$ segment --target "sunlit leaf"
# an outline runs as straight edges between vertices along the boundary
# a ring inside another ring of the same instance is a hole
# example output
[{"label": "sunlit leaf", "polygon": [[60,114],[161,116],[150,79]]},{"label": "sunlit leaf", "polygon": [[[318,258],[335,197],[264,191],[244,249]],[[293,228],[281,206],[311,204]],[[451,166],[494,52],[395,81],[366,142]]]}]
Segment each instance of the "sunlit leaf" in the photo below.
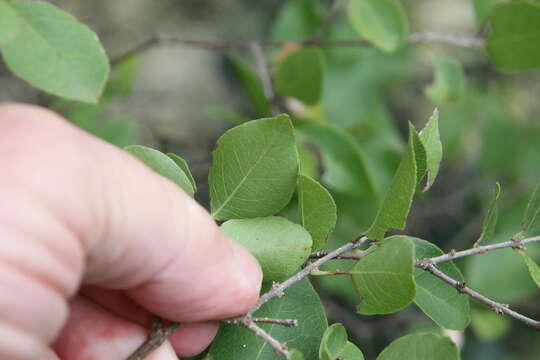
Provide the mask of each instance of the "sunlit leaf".
[{"label": "sunlit leaf", "polygon": [[209,177],[212,215],[219,220],[238,218],[248,218],[268,216],[275,214],[285,207],[290,200],[296,187],[298,172],[298,155],[293,127],[288,115],[280,115],[273,118],[267,118],[247,122],[231,129],[224,133],[218,140],[214,151]]},{"label": "sunlit leaf", "polygon": [[109,74],[109,65],[107,57],[95,33],[90,30],[87,26],[79,22],[72,16],[48,2],[33,2],[18,0],[13,0],[7,3],[2,1],[3,6],[9,6],[17,15],[20,21],[19,28],[12,39],[2,46],[2,53],[6,64],[13,73],[36,87],[53,94],[69,99],[95,103],[101,94]]}]

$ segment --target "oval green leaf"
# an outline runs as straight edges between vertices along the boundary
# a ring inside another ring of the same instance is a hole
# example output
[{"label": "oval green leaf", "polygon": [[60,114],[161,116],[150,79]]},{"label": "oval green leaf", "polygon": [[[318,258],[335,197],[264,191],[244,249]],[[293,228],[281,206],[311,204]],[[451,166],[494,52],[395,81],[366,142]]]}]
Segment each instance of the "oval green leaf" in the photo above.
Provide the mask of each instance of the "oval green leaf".
[{"label": "oval green leaf", "polygon": [[179,156],[173,153],[167,153],[167,156],[173,160],[183,171],[189,180],[195,193],[197,190],[197,186],[194,178],[189,168],[189,166],[186,160]]},{"label": "oval green leaf", "polygon": [[194,190],[189,179],[182,169],[169,157],[157,150],[138,145],[131,145],[124,148],[124,150],[130,153],[156,172],[175,183],[185,191],[189,196],[193,197],[194,193]]},{"label": "oval green leaf", "polygon": [[358,262],[349,270],[356,290],[361,299],[358,309],[359,313],[368,315],[379,314],[386,314],[396,312],[404,308],[414,300],[416,292],[416,287],[414,279],[414,243],[406,236],[394,236],[386,239],[375,250]]},{"label": "oval green leaf", "polygon": [[[292,328],[271,324],[257,324],[280,342],[286,342],[288,347],[300,351],[306,359],[318,359],[318,348],[327,325],[325,311],[317,294],[306,277],[286,290],[286,295],[280,298],[276,297],[261,307],[253,316],[260,317],[283,318],[293,318],[298,320],[298,327]],[[273,348],[250,331],[242,327],[234,325],[222,325],[210,348],[209,359],[214,360],[284,360],[281,356],[274,353]],[[269,283],[265,290],[269,289]]]},{"label": "oval green leaf", "polygon": [[409,30],[408,18],[404,8],[398,0],[352,0],[348,9],[349,20],[358,33],[383,51],[392,52],[405,42],[407,38]]},{"label": "oval green leaf", "polygon": [[109,64],[105,52],[98,39],[96,34],[69,14],[47,2],[31,2],[19,0],[13,0],[7,4],[15,11],[20,21],[19,29],[11,40],[2,47],[2,54],[9,69],[16,75],[38,88],[58,96],[73,100],[95,103],[101,95],[109,73]]},{"label": "oval green leaf", "polygon": [[[470,316],[469,299],[467,295],[459,293],[455,288],[449,285],[420,268],[415,268],[415,279],[417,288],[415,302],[420,308],[427,315],[436,323],[443,328],[463,331],[468,325],[470,321]],[[412,240],[415,246],[415,255],[416,259],[430,258],[443,255],[443,251],[433,244],[424,240],[412,237],[407,237]],[[446,274],[459,281],[464,281],[464,278],[458,267],[451,261],[438,264],[438,268]]]},{"label": "oval green leaf", "polygon": [[276,75],[275,86],[276,91],[282,95],[294,97],[309,105],[313,105],[317,104],[321,96],[323,79],[324,65],[324,60],[322,52],[316,48],[303,48],[292,53],[281,63],[279,64]]},{"label": "oval green leaf", "polygon": [[534,1],[513,1],[497,4],[493,9],[490,17],[491,23],[491,30],[487,45],[487,51],[494,64],[499,68],[505,70],[523,70],[532,69],[540,66],[540,48],[538,44],[540,41],[540,4]]},{"label": "oval green leaf", "polygon": [[273,118],[268,118],[250,121],[229,130],[218,140],[213,156],[209,179],[212,215],[218,220],[223,220],[235,218],[247,218],[262,217],[276,214],[288,204],[296,187],[299,163],[293,127],[288,115],[280,115]]},{"label": "oval green leaf", "polygon": [[323,336],[319,349],[319,360],[334,360],[338,358],[344,360],[363,360],[364,358],[362,353],[355,345],[348,341],[346,329],[341,324],[337,323],[329,327],[328,327]]},{"label": "oval green leaf", "polygon": [[293,274],[307,259],[311,251],[312,243],[310,234],[303,228],[299,225],[293,223],[284,218],[271,216],[262,218],[230,220],[221,225],[223,232],[231,238],[240,243],[254,255],[260,264],[264,275],[264,282],[279,281]]},{"label": "oval green leaf", "polygon": [[460,360],[459,352],[455,344],[449,338],[431,333],[420,333],[418,334],[413,334],[402,337],[393,342],[387,347],[383,351],[377,358],[377,360],[402,360],[406,359],[417,360]]},{"label": "oval green leaf", "polygon": [[311,235],[313,242],[312,250],[315,251],[323,247],[336,224],[337,218],[337,210],[336,205],[331,195],[323,186],[313,179],[304,175],[300,175],[298,182],[298,204],[299,216],[301,224]]}]

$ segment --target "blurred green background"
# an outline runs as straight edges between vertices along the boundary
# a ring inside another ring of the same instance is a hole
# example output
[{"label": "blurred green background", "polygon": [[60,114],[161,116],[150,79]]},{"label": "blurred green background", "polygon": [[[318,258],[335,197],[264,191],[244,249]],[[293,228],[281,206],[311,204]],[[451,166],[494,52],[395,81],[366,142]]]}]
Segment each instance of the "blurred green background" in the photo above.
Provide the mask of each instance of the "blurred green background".
[{"label": "blurred green background", "polygon": [[[326,65],[322,102],[311,107],[288,101],[282,105],[302,123],[327,122],[349,134],[364,154],[375,179],[375,186],[382,194],[398,163],[405,142],[408,120],[421,129],[435,107],[424,93],[434,79],[434,61],[437,56],[449,56],[461,62],[465,75],[465,89],[456,99],[439,105],[444,154],[441,173],[431,191],[416,198],[405,233],[434,242],[445,251],[471,247],[478,236],[493,186],[499,180],[502,190],[495,241],[504,241],[517,232],[527,197],[540,177],[540,71],[505,73],[496,70],[482,50],[437,43],[406,45],[396,53],[388,54],[369,46],[322,48]],[[209,202],[206,181],[214,143],[222,132],[239,121],[260,117],[240,81],[226,52],[172,44],[159,44],[114,66],[110,81],[102,101],[95,106],[63,101],[46,96],[14,77],[0,64],[0,101],[20,101],[44,105],[59,111],[76,124],[118,146],[137,143],[180,154],[188,161],[199,186],[198,200],[205,205]],[[105,1],[56,0],[51,2],[72,13],[98,33],[109,55],[113,59],[157,33],[189,39],[264,40],[298,40],[319,37],[327,39],[358,39],[344,13],[345,1],[291,0],[255,1],[164,0],[157,2],[141,0]],[[388,342],[412,330],[433,329],[436,325],[413,306],[397,314],[371,317],[357,315],[354,310],[355,298],[349,281],[316,281],[331,322],[342,322],[368,359],[373,359]],[[540,318],[538,289],[530,278],[522,258],[512,250],[502,250],[457,262],[472,288],[533,318]],[[540,333],[516,321],[494,314],[482,305],[473,302],[473,322],[462,336],[462,358],[481,360],[540,359]],[[338,225],[329,244],[330,248],[350,240],[368,225],[377,206],[361,192],[355,193],[340,184],[340,163],[315,149],[307,138],[303,156],[306,167],[312,159],[312,170],[332,191],[338,206]],[[404,0],[413,32],[432,31],[473,36],[483,30],[477,26],[475,7],[488,6],[495,0]],[[265,52],[271,68],[280,60],[280,48]],[[255,60],[249,51],[234,51],[235,55],[254,66]],[[540,248],[530,245],[527,252],[540,261]],[[343,269],[351,264],[339,260],[331,266]],[[322,156],[323,164],[314,163]],[[332,146],[343,146],[336,140]]]}]

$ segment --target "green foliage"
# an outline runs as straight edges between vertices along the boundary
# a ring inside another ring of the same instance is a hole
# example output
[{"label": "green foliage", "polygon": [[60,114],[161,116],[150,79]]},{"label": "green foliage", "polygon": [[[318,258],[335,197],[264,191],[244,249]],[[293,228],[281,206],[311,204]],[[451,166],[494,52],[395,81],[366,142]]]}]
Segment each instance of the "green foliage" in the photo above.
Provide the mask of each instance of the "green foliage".
[{"label": "green foliage", "polygon": [[[107,57],[94,32],[67,13],[46,2],[30,2],[19,0],[13,0],[9,2],[1,1],[3,8],[8,7],[12,10],[2,12],[2,17],[6,17],[7,26],[17,24],[16,29],[9,31],[9,35],[4,37],[1,51],[6,64],[12,72],[36,87],[56,95],[69,99],[95,103],[101,94],[109,73],[109,66]],[[13,16],[17,17],[16,21]]]},{"label": "green foliage", "polygon": [[472,0],[472,2],[474,9],[475,21],[477,26],[482,26],[488,18],[490,14],[492,9],[499,0]]},{"label": "green foliage", "polygon": [[307,259],[311,251],[312,241],[310,234],[302,227],[289,221],[285,218],[272,216],[252,219],[240,219],[230,220],[224,223],[221,227],[224,233],[241,244],[253,254],[260,264],[264,275],[264,282],[280,281],[293,274]]},{"label": "green foliage", "polygon": [[9,3],[4,0],[0,0],[0,48],[10,42],[15,36],[19,30],[19,27],[22,26],[22,21],[18,16],[16,12]]},{"label": "green foliage", "polygon": [[324,246],[331,232],[334,228],[337,220],[337,210],[335,202],[329,192],[315,180],[305,175],[300,175],[298,182],[298,206],[301,225],[310,233],[313,240],[313,251],[318,250]]},{"label": "green foliage", "polygon": [[465,87],[465,81],[463,69],[461,63],[454,59],[449,57],[437,56],[435,59],[435,70],[434,83],[426,89],[426,95],[432,102],[438,105],[442,105],[458,101],[463,95]]},{"label": "green foliage", "polygon": [[522,226],[522,234],[527,234],[538,217],[540,213],[540,181],[536,186],[534,190],[529,199],[526,210],[523,217]]},{"label": "green foliage", "polygon": [[357,263],[354,267],[349,270],[356,289],[361,299],[358,309],[359,313],[368,315],[379,314],[386,314],[396,312],[404,308],[414,300],[416,292],[416,287],[414,279],[414,244],[410,238],[402,236],[393,236],[386,239],[374,250]]},{"label": "green foliage", "polygon": [[270,105],[266,97],[261,79],[257,74],[250,66],[237,56],[229,55],[229,58],[233,65],[237,73],[239,78],[252,102],[259,116],[270,116]]},{"label": "green foliage", "polygon": [[319,25],[323,17],[322,8],[317,0],[288,0],[283,6],[277,16],[271,31],[270,38],[277,40],[285,41],[305,39],[312,35]]},{"label": "green foliage", "polygon": [[178,167],[180,167],[190,182],[194,193],[197,191],[197,186],[194,178],[189,168],[189,166],[185,159],[184,159],[177,155],[173,153],[167,153],[166,155],[174,161]]},{"label": "green foliage", "polygon": [[[273,324],[260,324],[261,328],[277,339],[286,341],[289,348],[296,349],[302,353],[306,359],[316,359],[318,355],[318,348],[327,324],[324,309],[317,294],[307,279],[303,279],[292,286],[287,290],[286,296],[279,298],[275,298],[260,308],[253,316],[259,317],[284,318],[293,318],[298,320],[299,326],[295,328],[289,328]],[[216,338],[210,347],[209,359],[214,360],[272,360],[283,359],[275,354],[270,346],[247,329],[233,325],[222,325]],[[269,285],[263,292],[268,289]]]},{"label": "green foliage", "polygon": [[372,198],[376,197],[376,193],[371,176],[366,166],[362,151],[351,136],[329,125],[309,124],[302,124],[298,129],[301,134],[310,142],[314,143],[319,149],[323,159],[324,171],[322,180],[332,190],[358,196],[364,195]]},{"label": "green foliage", "polygon": [[499,68],[503,70],[522,70],[531,69],[540,66],[540,49],[537,45],[540,40],[540,5],[535,1],[525,1],[520,0],[497,4],[493,9],[490,18],[492,26],[486,49],[494,64]]},{"label": "green foliage", "polygon": [[406,152],[398,168],[373,224],[366,234],[369,238],[375,240],[382,240],[387,230],[392,229],[404,229],[409,211],[412,204],[412,200],[418,183],[423,175],[418,169],[426,169],[426,156],[425,149],[415,128],[411,124],[409,127],[409,138]]},{"label": "green foliage", "polygon": [[471,326],[476,335],[482,340],[486,342],[492,342],[505,335],[510,327],[509,321],[507,317],[504,317],[490,310],[483,310],[475,309],[472,313],[472,319]]},{"label": "green foliage", "polygon": [[523,258],[526,264],[530,274],[532,278],[536,285],[540,288],[540,267],[536,264],[532,258],[525,253],[525,251],[519,251],[519,253]]},{"label": "green foliage", "polygon": [[428,333],[421,333],[404,336],[391,343],[377,358],[377,360],[401,360],[405,359],[424,360],[459,360],[460,358],[456,345],[452,343],[450,339],[436,334]]},{"label": "green foliage", "polygon": [[123,148],[144,163],[154,171],[175,183],[186,192],[189,196],[193,197],[194,189],[188,177],[180,167],[168,156],[156,150],[146,147],[138,145],[131,145]]},{"label": "green foliage", "polygon": [[298,171],[298,156],[293,128],[288,115],[280,115],[276,117],[256,120],[245,123],[229,130],[219,138],[214,152],[209,177],[212,215],[219,220],[223,220],[235,218],[250,218],[274,215],[288,203],[296,187]]},{"label": "green foliage", "polygon": [[432,115],[423,129],[420,133],[420,138],[426,150],[427,173],[428,175],[426,185],[423,191],[427,191],[433,184],[438,174],[443,153],[439,130],[438,119],[439,121],[439,113],[437,109],[435,109]]},{"label": "green foliage", "polygon": [[340,324],[334,324],[327,328],[322,339],[319,350],[319,360],[334,360],[338,358],[344,360],[363,360],[364,357],[361,351],[352,343],[348,341],[346,329]]},{"label": "green foliage", "polygon": [[298,350],[297,349],[293,349],[291,352],[291,357],[290,355],[289,360],[304,360],[303,354]]},{"label": "green foliage", "polygon": [[[469,299],[467,295],[459,293],[455,288],[449,285],[420,268],[415,268],[415,279],[417,288],[416,293],[415,302],[422,310],[427,315],[440,326],[443,328],[463,331],[468,325],[470,321]],[[416,259],[430,258],[442,255],[443,251],[433,244],[421,239],[409,237],[414,242]],[[453,262],[449,261],[438,264],[438,269],[458,281],[463,281],[465,280],[461,272]]]},{"label": "green foliage", "polygon": [[498,217],[498,211],[497,202],[500,195],[501,188],[499,183],[496,183],[495,187],[494,187],[491,201],[487,212],[482,225],[482,230],[480,235],[474,245],[479,246],[482,242],[486,242],[491,240],[494,236]]},{"label": "green foliage", "polygon": [[409,27],[407,16],[404,8],[398,0],[352,0],[348,10],[349,18],[352,24],[359,34],[379,48],[387,52],[391,52],[395,50],[404,43],[408,35]]},{"label": "green foliage", "polygon": [[302,101],[307,104],[314,105],[319,101],[321,95],[324,69],[324,59],[320,50],[316,48],[303,48],[288,55],[278,66],[276,75],[275,84],[276,91],[282,95],[294,97]]}]

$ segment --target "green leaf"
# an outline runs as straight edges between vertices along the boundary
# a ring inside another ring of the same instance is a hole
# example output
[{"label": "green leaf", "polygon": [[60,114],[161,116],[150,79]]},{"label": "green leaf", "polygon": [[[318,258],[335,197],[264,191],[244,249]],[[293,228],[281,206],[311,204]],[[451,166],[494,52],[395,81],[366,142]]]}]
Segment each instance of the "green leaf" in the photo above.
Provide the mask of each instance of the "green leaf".
[{"label": "green leaf", "polygon": [[156,172],[175,183],[185,191],[189,196],[193,197],[194,191],[190,181],[184,172],[171,158],[157,150],[138,145],[131,145],[124,148],[124,150],[130,153]]},{"label": "green leaf", "polygon": [[182,170],[187,177],[191,184],[194,193],[195,192],[197,191],[197,186],[194,178],[189,168],[189,166],[186,160],[177,155],[173,153],[167,153],[167,156],[173,160]]},{"label": "green leaf", "polygon": [[526,264],[530,274],[536,285],[540,288],[540,269],[539,267],[530,256],[527,255],[524,251],[520,250],[519,253],[523,258]]},{"label": "green leaf", "polygon": [[335,191],[353,195],[367,195],[373,198],[377,198],[376,192],[371,175],[367,168],[362,152],[355,140],[348,134],[330,125],[310,124],[300,126],[299,131],[305,136],[306,140],[315,144],[321,152],[325,171],[323,175],[323,182]]},{"label": "green leaf", "polygon": [[337,218],[337,210],[336,205],[331,195],[323,186],[313,179],[304,175],[300,175],[298,182],[298,206],[301,225],[310,233],[313,240],[313,245],[312,250],[315,251],[323,247],[336,224]]},{"label": "green leaf", "polygon": [[442,105],[458,101],[463,95],[465,88],[465,79],[463,69],[460,62],[452,58],[441,56],[437,56],[435,59],[435,68],[434,83],[429,87],[425,91],[427,97],[434,103],[438,105]]},{"label": "green leaf", "polygon": [[425,147],[427,160],[427,167],[428,177],[424,191],[427,191],[433,184],[438,174],[442,157],[442,145],[440,137],[438,121],[439,117],[438,109],[435,109],[432,115],[423,129],[420,133],[420,139]]},{"label": "green leaf", "polygon": [[317,178],[319,175],[319,162],[317,156],[311,148],[304,142],[297,139],[297,147],[299,155],[299,172],[304,175],[314,178]]},{"label": "green leaf", "polygon": [[303,48],[289,54],[279,65],[277,69],[275,84],[276,91],[282,95],[294,97],[309,105],[316,105],[321,97],[324,68],[324,60],[322,52],[316,48]]},{"label": "green leaf", "polygon": [[540,49],[537,45],[540,41],[540,4],[535,1],[512,1],[498,4],[493,9],[490,17],[491,23],[491,30],[487,45],[487,51],[495,66],[503,70],[523,70],[532,69],[540,66]]},{"label": "green leaf", "polygon": [[482,26],[490,15],[492,9],[499,0],[472,0],[475,16],[475,20],[477,27]]},{"label": "green leaf", "polygon": [[408,35],[409,27],[407,15],[404,8],[398,0],[352,0],[348,10],[349,20],[358,33],[379,48],[387,52],[393,52],[404,43]]},{"label": "green leaf", "polygon": [[303,40],[313,35],[314,31],[319,27],[324,15],[322,7],[319,1],[315,0],[289,0],[284,3],[276,17],[271,29],[270,39],[280,41]]},{"label": "green leaf", "polygon": [[477,337],[485,342],[492,342],[504,336],[510,329],[510,321],[508,317],[496,313],[490,310],[485,310],[475,309],[472,314],[472,319],[471,326]]},{"label": "green leaf", "polygon": [[359,313],[368,315],[379,314],[386,314],[396,312],[404,308],[414,300],[416,292],[416,287],[414,279],[414,244],[409,238],[402,236],[393,236],[384,240],[379,246],[350,269],[354,285],[361,298],[361,302],[357,309]]},{"label": "green leaf", "polygon": [[367,236],[373,240],[382,240],[386,231],[390,229],[405,229],[406,221],[411,206],[417,183],[421,180],[417,178],[422,174],[417,169],[426,169],[426,165],[425,148],[422,155],[422,151],[418,151],[423,145],[418,134],[412,125],[409,124],[409,138],[406,152],[398,168],[373,224],[367,232]]},{"label": "green leaf", "polygon": [[[466,294],[461,294],[453,287],[420,268],[415,268],[415,279],[417,287],[415,302],[422,310],[428,316],[440,326],[443,328],[463,331],[468,325],[470,321],[470,315],[469,300]],[[415,248],[415,259],[429,258],[443,255],[443,251],[433,244],[424,240],[411,237],[407,237],[414,242]],[[464,278],[458,267],[451,261],[439,263],[437,268],[458,281],[464,281]]]},{"label": "green leaf", "polygon": [[355,345],[348,341],[346,330],[340,323],[336,323],[326,329],[319,348],[319,360],[334,360],[337,358],[344,360],[363,360],[364,358],[362,353]]},{"label": "green leaf", "polygon": [[132,94],[135,82],[139,61],[139,57],[135,56],[132,56],[115,65],[104,92],[104,96],[121,96],[125,97]]},{"label": "green leaf", "polygon": [[20,29],[21,25],[21,21],[16,12],[10,5],[10,4],[3,0],[0,0],[0,48],[6,44],[13,40],[16,34]]},{"label": "green leaf", "polygon": [[[307,279],[303,279],[286,290],[286,295],[280,298],[274,298],[255,312],[254,316],[259,317],[284,318],[293,318],[298,320],[299,326],[295,328],[288,328],[283,326],[271,324],[258,324],[262,328],[279,341],[286,342],[289,348],[296,349],[304,354],[305,359],[317,359],[319,345],[324,332],[327,327],[327,321],[325,315],[325,311],[317,294]],[[216,338],[212,344],[209,352],[211,360],[282,360],[283,358],[273,352],[273,348],[247,329],[234,325],[222,325]]]},{"label": "green leaf", "polygon": [[304,360],[303,354],[298,350],[297,349],[293,349],[291,352],[291,354],[288,359],[291,360]]},{"label": "green leaf", "polygon": [[224,233],[241,244],[253,254],[260,264],[264,275],[264,282],[280,281],[293,274],[307,259],[311,251],[312,243],[310,234],[303,228],[299,225],[293,223],[284,218],[271,216],[262,218],[229,220],[220,226]]},{"label": "green leaf", "polygon": [[497,223],[498,217],[498,212],[497,201],[499,197],[501,189],[500,184],[497,182],[493,190],[492,198],[487,212],[482,225],[482,229],[481,233],[479,237],[474,244],[474,248],[478,246],[483,242],[488,242],[492,240],[495,234],[495,228]]},{"label": "green leaf", "polygon": [[19,0],[12,0],[8,4],[16,13],[20,21],[19,30],[11,40],[1,48],[7,66],[13,73],[36,87],[53,94],[69,99],[95,103],[101,94],[108,77],[109,67],[107,56],[96,35],[86,26],[82,24],[69,14],[47,2],[31,2]]},{"label": "green leaf", "polygon": [[261,116],[269,116],[271,112],[270,109],[270,105],[266,96],[262,82],[260,78],[252,68],[237,56],[230,54],[229,58],[233,65],[249,97],[254,105],[258,115]]},{"label": "green leaf", "polygon": [[523,219],[522,224],[522,234],[526,234],[534,223],[536,219],[540,214],[540,182],[539,182],[530,197],[527,206]]},{"label": "green leaf", "polygon": [[406,359],[417,360],[460,360],[459,351],[456,346],[449,338],[439,335],[431,333],[418,333],[404,336],[396,340],[383,350],[376,360],[402,360]]},{"label": "green leaf", "polygon": [[234,218],[249,218],[273,215],[280,211],[289,202],[296,187],[298,171],[298,158],[293,127],[288,115],[280,115],[273,118],[267,118],[247,122],[231,129],[221,136],[213,153],[213,159],[210,170],[209,180],[212,215],[218,220],[222,220]]}]

